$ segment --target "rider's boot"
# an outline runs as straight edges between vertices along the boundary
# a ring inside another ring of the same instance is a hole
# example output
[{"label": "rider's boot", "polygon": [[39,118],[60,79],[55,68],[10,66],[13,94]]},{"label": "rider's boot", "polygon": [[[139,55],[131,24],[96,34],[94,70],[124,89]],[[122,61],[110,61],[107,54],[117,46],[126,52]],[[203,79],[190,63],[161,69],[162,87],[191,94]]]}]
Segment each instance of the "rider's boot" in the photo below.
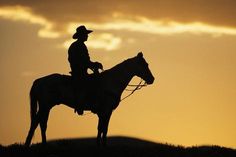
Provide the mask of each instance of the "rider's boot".
[{"label": "rider's boot", "polygon": [[76,110],[77,114],[79,115],[83,115],[84,112],[83,109],[78,107]]},{"label": "rider's boot", "polygon": [[76,108],[75,106],[75,113],[76,111],[78,115],[83,115],[84,111],[84,100],[83,102],[85,95],[83,94],[79,94],[76,99],[78,101],[74,101],[77,102],[75,104]]},{"label": "rider's boot", "polygon": [[77,112],[78,115],[83,115],[84,111],[83,107],[81,106],[83,105],[78,105],[76,102],[76,108],[74,110],[75,114]]}]

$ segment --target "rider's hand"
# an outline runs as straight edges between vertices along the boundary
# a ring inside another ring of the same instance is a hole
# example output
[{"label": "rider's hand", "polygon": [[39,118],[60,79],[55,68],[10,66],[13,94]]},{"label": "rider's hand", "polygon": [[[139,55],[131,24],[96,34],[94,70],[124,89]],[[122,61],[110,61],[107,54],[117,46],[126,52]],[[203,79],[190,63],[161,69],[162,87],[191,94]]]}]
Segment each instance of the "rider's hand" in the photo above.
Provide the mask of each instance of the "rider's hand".
[{"label": "rider's hand", "polygon": [[94,65],[94,69],[99,69],[103,70],[103,65],[101,63],[97,62],[95,62]]}]

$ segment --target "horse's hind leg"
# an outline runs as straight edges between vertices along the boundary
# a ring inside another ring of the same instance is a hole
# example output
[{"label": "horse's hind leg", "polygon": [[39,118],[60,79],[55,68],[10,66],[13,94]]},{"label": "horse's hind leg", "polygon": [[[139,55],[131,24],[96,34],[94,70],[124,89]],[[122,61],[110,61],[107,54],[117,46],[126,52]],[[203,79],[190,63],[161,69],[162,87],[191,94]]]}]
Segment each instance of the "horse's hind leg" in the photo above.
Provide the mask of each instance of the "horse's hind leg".
[{"label": "horse's hind leg", "polygon": [[41,113],[40,118],[40,124],[41,132],[42,140],[42,144],[46,144],[46,134],[47,124],[49,113],[50,110],[48,108],[47,110],[43,110]]},{"label": "horse's hind leg", "polygon": [[39,121],[39,115],[38,114],[32,119],[31,120],[31,124],[27,137],[25,142],[25,146],[29,147],[31,143],[31,141],[33,137],[36,127],[37,128]]}]

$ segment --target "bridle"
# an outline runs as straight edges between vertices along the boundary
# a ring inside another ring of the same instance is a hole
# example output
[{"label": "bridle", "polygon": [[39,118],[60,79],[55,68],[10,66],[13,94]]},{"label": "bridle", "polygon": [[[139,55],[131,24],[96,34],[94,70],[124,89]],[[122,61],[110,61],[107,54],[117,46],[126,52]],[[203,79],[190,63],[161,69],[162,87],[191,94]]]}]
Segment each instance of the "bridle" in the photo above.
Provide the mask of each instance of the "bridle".
[{"label": "bridle", "polygon": [[[120,100],[120,102],[132,95],[135,91],[139,90],[144,87],[148,85],[142,78],[139,83],[139,84],[136,85],[130,84],[126,86],[132,87],[136,87],[133,89],[125,89],[126,91],[130,91],[132,92]],[[87,113],[82,114],[84,115],[88,115],[93,113],[91,112]]]},{"label": "bridle", "polygon": [[142,78],[139,83],[140,84],[134,85],[130,84],[126,86],[132,87],[136,87],[133,89],[125,89],[126,91],[130,91],[132,92],[120,100],[120,102],[132,95],[136,90],[139,90],[144,87],[148,85],[147,84]]}]

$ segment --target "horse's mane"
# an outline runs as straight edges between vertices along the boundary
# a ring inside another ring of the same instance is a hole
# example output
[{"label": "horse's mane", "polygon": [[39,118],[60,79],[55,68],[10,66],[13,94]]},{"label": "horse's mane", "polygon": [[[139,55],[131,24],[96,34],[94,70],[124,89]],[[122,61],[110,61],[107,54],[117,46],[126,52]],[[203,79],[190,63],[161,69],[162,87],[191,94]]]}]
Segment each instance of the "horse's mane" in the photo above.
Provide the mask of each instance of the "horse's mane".
[{"label": "horse's mane", "polygon": [[127,65],[131,63],[129,62],[135,58],[133,57],[134,58],[129,58],[120,63],[118,63],[118,64],[114,66],[109,69],[106,70],[101,73],[102,74],[107,74],[105,73],[109,72],[117,71],[117,69],[122,69],[127,68]]}]

